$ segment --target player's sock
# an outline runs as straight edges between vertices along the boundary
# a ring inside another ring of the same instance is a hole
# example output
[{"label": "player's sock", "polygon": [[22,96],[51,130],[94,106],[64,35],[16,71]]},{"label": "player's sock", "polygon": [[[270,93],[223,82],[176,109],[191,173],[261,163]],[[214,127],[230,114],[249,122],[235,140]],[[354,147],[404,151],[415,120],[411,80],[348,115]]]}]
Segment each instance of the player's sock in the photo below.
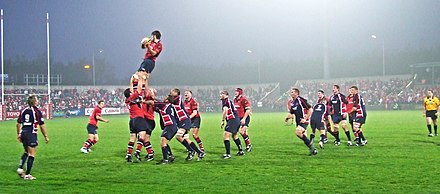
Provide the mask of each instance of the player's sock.
[{"label": "player's sock", "polygon": [[247,133],[246,132],[240,135],[243,137],[243,138],[247,147],[249,145],[251,144],[250,139]]},{"label": "player's sock", "polygon": [[308,136],[304,135],[301,137],[299,138],[302,139],[305,145],[310,148],[311,144],[310,146],[310,140],[306,137]]},{"label": "player's sock", "polygon": [[171,156],[173,155],[170,147],[168,143],[167,146],[168,155]]},{"label": "player's sock", "polygon": [[26,175],[29,175],[31,171],[33,164],[34,160],[34,156],[29,156],[28,159],[27,164]]},{"label": "player's sock", "polygon": [[360,129],[359,132],[359,136],[360,140],[365,141],[365,138],[362,131]]},{"label": "player's sock", "polygon": [[24,164],[26,161],[28,157],[28,154],[27,153],[23,153],[23,154],[19,163],[18,168],[23,169]]},{"label": "player's sock", "polygon": [[437,134],[437,125],[434,125],[434,133]]},{"label": "player's sock", "polygon": [[431,125],[427,125],[427,127],[430,135],[431,133],[432,135],[432,126]]},{"label": "player's sock", "polygon": [[86,149],[90,147],[92,143],[92,140],[90,139],[88,139],[84,142],[83,147],[83,148],[87,148]]},{"label": "player's sock", "polygon": [[235,144],[236,144],[239,151],[240,151],[244,150],[242,148],[241,142],[239,138],[238,138],[234,140]]},{"label": "player's sock", "polygon": [[335,131],[337,132],[334,132],[335,140],[339,142],[340,142],[339,131]]},{"label": "player's sock", "polygon": [[315,134],[311,133],[310,136],[310,141],[313,141],[315,137]]},{"label": "player's sock", "polygon": [[163,159],[165,160],[168,160],[168,153],[169,153],[168,149],[168,145],[163,147],[162,148]]},{"label": "player's sock", "polygon": [[325,137],[326,138],[324,134],[321,134],[320,137],[320,141],[323,142],[324,142]]},{"label": "player's sock", "polygon": [[86,148],[89,149],[98,142],[95,140],[91,140],[91,141],[88,147]]},{"label": "player's sock", "polygon": [[228,140],[224,140],[225,150],[226,148],[226,154],[230,154],[230,141]]},{"label": "player's sock", "polygon": [[127,155],[131,155],[134,147],[134,142],[133,141],[129,141],[127,148]]},{"label": "player's sock", "polygon": [[146,141],[144,144],[144,146],[146,150],[147,154],[149,154],[149,155],[154,153],[152,146],[150,142],[151,141]]},{"label": "player's sock", "polygon": [[139,140],[138,138],[136,149],[136,153],[139,154],[140,154],[140,153],[142,149],[143,146],[144,148],[144,142],[143,144],[144,141],[141,137]]},{"label": "player's sock", "polygon": [[329,133],[336,139],[338,138],[336,137],[337,131],[333,131],[332,133],[331,130]]},{"label": "player's sock", "polygon": [[191,141],[190,145],[192,149],[198,153],[202,153],[201,152],[193,141],[192,143]]},{"label": "player's sock", "polygon": [[359,142],[359,134],[360,130],[356,131],[354,133],[355,138],[355,142]]},{"label": "player's sock", "polygon": [[195,137],[195,140],[198,144],[201,151],[204,152],[204,148],[201,140],[198,136],[196,139]]},{"label": "player's sock", "polygon": [[184,138],[183,141],[180,143],[189,151],[194,151],[194,150]]},{"label": "player's sock", "polygon": [[348,141],[352,141],[351,140],[350,132],[349,131],[345,131],[345,133],[347,137]]}]

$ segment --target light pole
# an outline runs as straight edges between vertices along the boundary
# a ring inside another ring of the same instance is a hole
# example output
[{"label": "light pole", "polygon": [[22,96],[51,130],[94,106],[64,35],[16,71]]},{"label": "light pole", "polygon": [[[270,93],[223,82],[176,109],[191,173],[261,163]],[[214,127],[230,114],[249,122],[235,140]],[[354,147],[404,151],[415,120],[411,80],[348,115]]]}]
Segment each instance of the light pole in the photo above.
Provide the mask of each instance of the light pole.
[{"label": "light pole", "polygon": [[[257,63],[258,67],[257,65],[258,77],[258,84],[261,84],[261,77],[260,64],[260,60],[258,57],[258,62]],[[247,50],[248,53],[252,54],[254,52],[251,50]]]},{"label": "light pole", "polygon": [[[96,84],[95,75],[95,52],[93,52],[92,55],[92,67],[93,81],[93,86],[97,85]],[[102,53],[103,51],[104,50],[99,50],[99,53]]]},{"label": "light pole", "polygon": [[[382,75],[384,76],[386,75],[385,70],[385,46],[384,39],[382,36]],[[377,36],[373,34],[372,36],[371,34],[371,38],[376,39],[377,39]]]}]

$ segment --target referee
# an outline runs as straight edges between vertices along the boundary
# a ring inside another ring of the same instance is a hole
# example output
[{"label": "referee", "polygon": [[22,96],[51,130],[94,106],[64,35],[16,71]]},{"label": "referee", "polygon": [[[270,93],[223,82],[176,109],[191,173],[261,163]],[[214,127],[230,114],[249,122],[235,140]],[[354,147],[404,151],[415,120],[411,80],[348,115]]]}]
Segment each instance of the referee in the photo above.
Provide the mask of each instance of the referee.
[{"label": "referee", "polygon": [[432,131],[432,122],[434,125],[434,132],[435,136],[438,136],[437,129],[437,120],[438,114],[440,107],[440,103],[438,98],[433,95],[433,91],[431,90],[427,90],[426,95],[426,97],[424,99],[424,115],[426,118],[427,127],[429,132],[429,135],[427,136],[431,137],[433,136]]}]

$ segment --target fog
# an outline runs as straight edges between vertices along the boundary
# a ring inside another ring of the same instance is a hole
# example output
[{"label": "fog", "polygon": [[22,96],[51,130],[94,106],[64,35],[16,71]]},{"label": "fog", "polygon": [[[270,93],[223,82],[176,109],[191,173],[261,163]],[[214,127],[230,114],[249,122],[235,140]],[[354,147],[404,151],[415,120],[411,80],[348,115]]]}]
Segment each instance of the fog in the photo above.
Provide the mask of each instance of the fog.
[{"label": "fog", "polygon": [[[46,55],[46,13],[50,14],[50,52],[54,65],[67,65],[75,63],[91,63],[93,55],[104,64],[105,70],[114,73],[112,79],[126,80],[139,66],[145,51],[140,48],[140,40],[156,29],[161,30],[164,49],[157,61],[152,80],[153,84],[173,84],[169,76],[186,84],[209,84],[234,82],[245,83],[257,82],[256,68],[259,63],[262,82],[280,82],[288,80],[324,78],[324,53],[327,53],[330,77],[377,75],[382,73],[382,62],[384,58],[388,74],[405,74],[410,72],[409,64],[436,61],[440,61],[438,53],[440,40],[440,0],[317,0],[311,1],[273,0],[269,1],[251,0],[230,0],[140,1],[72,0],[64,1],[48,0],[44,1],[4,0],[0,4],[0,8],[4,10],[4,57],[13,63],[18,56],[30,60]],[[228,71],[240,71],[240,74],[229,74]],[[238,79],[241,74],[244,78]]]}]

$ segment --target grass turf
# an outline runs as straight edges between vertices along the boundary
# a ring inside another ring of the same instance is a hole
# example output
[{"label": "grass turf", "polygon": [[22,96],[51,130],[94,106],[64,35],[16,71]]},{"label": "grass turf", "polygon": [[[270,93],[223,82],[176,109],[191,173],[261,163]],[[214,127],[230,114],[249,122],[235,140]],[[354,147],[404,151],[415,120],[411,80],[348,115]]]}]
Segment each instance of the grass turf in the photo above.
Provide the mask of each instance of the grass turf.
[{"label": "grass turf", "polygon": [[[15,171],[22,152],[22,146],[15,139],[15,121],[0,122],[0,147],[2,151],[0,158],[0,193],[57,193],[61,192],[76,193],[140,192],[157,193],[169,193],[173,192],[184,193],[240,193],[351,193],[355,192],[368,193],[440,193],[438,176],[439,168],[437,163],[440,159],[439,151],[440,137],[428,137],[425,122],[421,115],[421,111],[369,111],[364,131],[369,143],[365,147],[345,146],[346,138],[344,133],[340,133],[342,144],[338,147],[331,144],[333,138],[329,136],[329,142],[315,157],[308,156],[308,151],[304,144],[294,135],[294,126],[285,126],[283,120],[286,113],[253,113],[249,132],[253,145],[253,151],[241,157],[234,156],[228,160],[221,159],[224,149],[222,136],[223,131],[220,127],[220,113],[202,113],[202,124],[200,135],[208,155],[201,161],[185,161],[186,154],[182,145],[175,140],[170,143],[177,161],[170,165],[155,165],[161,158],[161,151],[159,145],[160,128],[156,128],[152,136],[152,143],[156,154],[154,162],[128,163],[124,160],[129,136],[127,115],[105,116],[112,122],[99,124],[100,141],[92,148],[93,152],[86,155],[78,151],[87,137],[86,126],[88,117],[81,117],[65,119],[61,117],[46,121],[50,143],[44,145],[44,139],[39,131],[40,142],[32,173],[38,179],[34,181],[25,181],[17,176]],[[231,141],[232,154],[236,152],[236,145]],[[141,155],[145,156],[144,149]]]}]

